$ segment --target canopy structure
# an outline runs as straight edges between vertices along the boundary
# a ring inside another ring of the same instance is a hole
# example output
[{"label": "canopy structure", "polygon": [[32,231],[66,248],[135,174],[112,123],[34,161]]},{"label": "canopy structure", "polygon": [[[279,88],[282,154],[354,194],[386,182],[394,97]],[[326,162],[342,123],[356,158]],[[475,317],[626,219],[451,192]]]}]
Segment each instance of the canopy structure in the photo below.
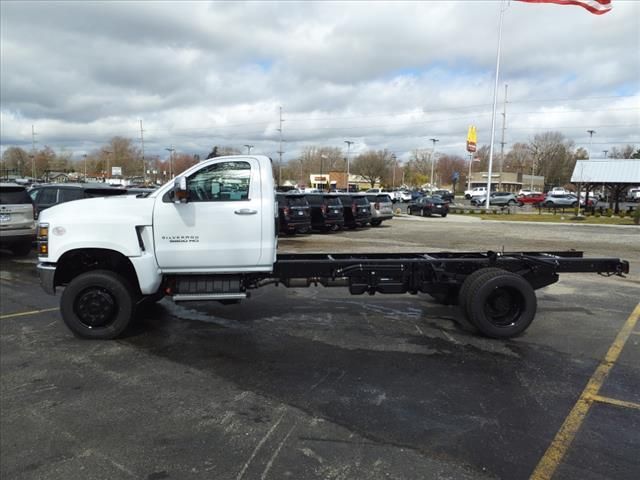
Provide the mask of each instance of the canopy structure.
[{"label": "canopy structure", "polygon": [[615,212],[619,212],[619,202],[624,193],[629,187],[640,186],[640,159],[600,159],[596,160],[583,160],[577,161],[571,177],[571,183],[577,185],[581,185],[580,189],[588,192],[592,191],[594,187],[602,186],[608,190],[611,205],[615,204]]}]

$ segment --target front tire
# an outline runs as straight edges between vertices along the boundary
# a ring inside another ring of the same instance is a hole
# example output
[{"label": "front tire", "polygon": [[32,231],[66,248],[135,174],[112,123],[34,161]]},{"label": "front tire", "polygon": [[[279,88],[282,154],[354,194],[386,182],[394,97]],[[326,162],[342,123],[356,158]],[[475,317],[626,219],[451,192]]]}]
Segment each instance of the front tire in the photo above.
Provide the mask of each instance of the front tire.
[{"label": "front tire", "polygon": [[61,299],[60,309],[64,321],[68,328],[78,337],[88,339],[112,339],[118,337],[127,327],[131,321],[135,310],[135,297],[132,287],[126,279],[116,273],[105,270],[94,270],[82,274],[72,280],[64,290]]},{"label": "front tire", "polygon": [[382,224],[382,220],[372,220],[371,222],[371,226],[377,227],[381,225]]}]

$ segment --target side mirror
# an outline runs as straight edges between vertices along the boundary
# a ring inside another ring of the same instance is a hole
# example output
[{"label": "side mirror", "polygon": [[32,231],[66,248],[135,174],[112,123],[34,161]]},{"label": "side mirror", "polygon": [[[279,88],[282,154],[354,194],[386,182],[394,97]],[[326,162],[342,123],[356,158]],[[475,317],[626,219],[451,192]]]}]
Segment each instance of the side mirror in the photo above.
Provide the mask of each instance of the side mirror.
[{"label": "side mirror", "polygon": [[174,186],[173,190],[174,194],[174,203],[186,203],[188,199],[188,194],[186,177],[181,176],[174,179]]}]

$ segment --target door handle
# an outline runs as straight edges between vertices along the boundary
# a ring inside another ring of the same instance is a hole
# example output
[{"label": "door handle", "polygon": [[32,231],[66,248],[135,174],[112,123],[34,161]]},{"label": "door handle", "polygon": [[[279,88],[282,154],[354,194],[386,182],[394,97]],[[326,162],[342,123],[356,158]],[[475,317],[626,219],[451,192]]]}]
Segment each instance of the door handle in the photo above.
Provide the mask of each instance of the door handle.
[{"label": "door handle", "polygon": [[235,210],[234,212],[235,214],[240,215],[253,215],[258,213],[257,210],[254,210],[246,208],[241,208],[243,209]]}]

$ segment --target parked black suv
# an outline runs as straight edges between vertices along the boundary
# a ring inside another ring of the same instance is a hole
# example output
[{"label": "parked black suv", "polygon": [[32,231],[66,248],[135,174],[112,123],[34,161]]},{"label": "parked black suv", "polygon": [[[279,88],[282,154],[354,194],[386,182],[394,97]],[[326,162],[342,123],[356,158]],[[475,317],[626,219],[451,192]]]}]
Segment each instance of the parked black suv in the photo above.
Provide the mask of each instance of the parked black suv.
[{"label": "parked black suv", "polygon": [[102,197],[114,195],[121,195],[129,193],[139,193],[132,191],[130,192],[124,188],[114,187],[99,183],[73,184],[49,184],[37,185],[28,192],[35,204],[36,208],[36,219],[40,212],[45,209],[60,203],[87,198]]},{"label": "parked black suv", "polygon": [[351,194],[344,193],[337,195],[339,196],[343,206],[344,218],[344,226],[352,228],[361,227],[371,222],[372,217],[371,212],[371,207],[366,195],[362,194]]},{"label": "parked black suv", "polygon": [[308,202],[304,195],[300,194],[295,194],[277,193],[276,198],[278,205],[279,227],[279,231],[283,233],[308,233],[311,228],[311,220],[310,207]]},{"label": "parked black suv", "polygon": [[332,230],[339,230],[344,224],[343,207],[339,197],[333,194],[314,193],[304,194],[310,206],[311,214],[311,225],[312,229],[325,231]]}]

